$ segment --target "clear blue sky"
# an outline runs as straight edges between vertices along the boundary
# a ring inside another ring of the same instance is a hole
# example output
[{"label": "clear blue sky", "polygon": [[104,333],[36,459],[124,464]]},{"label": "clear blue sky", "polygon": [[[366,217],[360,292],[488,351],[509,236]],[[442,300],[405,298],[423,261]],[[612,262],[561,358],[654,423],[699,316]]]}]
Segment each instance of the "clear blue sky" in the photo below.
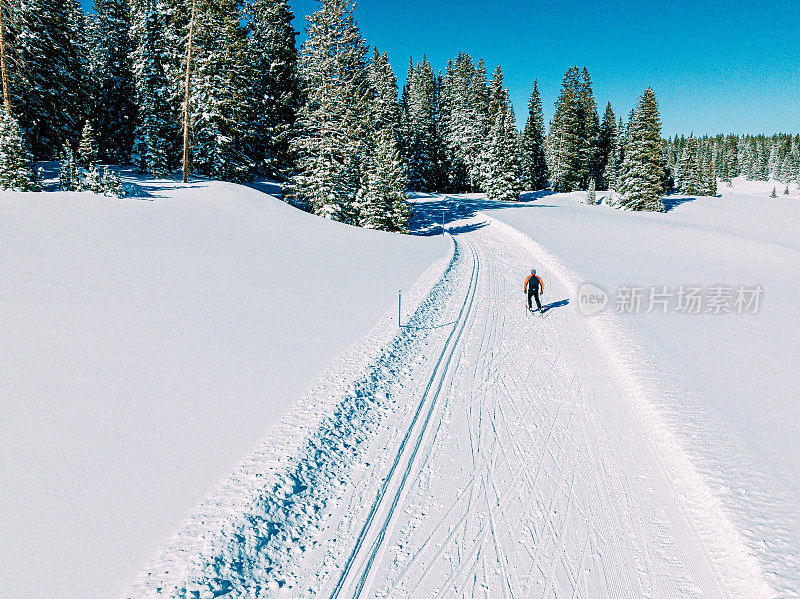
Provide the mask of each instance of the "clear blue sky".
[{"label": "clear blue sky", "polygon": [[[636,99],[650,84],[659,100],[665,136],[677,133],[749,133],[800,132],[800,0],[765,2],[683,0],[651,1],[499,0],[479,2],[475,0],[359,0],[355,13],[366,40],[387,53],[402,85],[409,57],[420,58],[425,53],[436,70],[444,69],[447,59],[464,50],[475,58],[484,57],[489,71],[501,64],[520,124],[524,121],[533,80],[538,78],[546,120],[550,119],[565,69],[574,64],[590,68],[600,115],[610,99],[616,114],[626,118]],[[289,0],[296,16],[295,28],[304,33],[305,16],[317,8],[315,0]]]}]

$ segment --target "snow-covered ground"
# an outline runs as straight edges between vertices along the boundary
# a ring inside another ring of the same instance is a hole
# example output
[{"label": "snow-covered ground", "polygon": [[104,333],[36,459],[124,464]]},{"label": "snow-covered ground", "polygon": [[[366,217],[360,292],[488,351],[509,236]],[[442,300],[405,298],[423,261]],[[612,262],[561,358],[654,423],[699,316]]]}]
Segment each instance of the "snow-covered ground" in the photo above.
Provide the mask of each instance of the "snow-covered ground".
[{"label": "snow-covered ground", "polygon": [[450,244],[443,238],[415,238],[356,229],[305,214],[254,189],[221,183],[195,182],[187,186],[175,182],[139,182],[146,197],[122,200],[84,194],[0,192],[0,596],[4,599],[40,599],[44,597],[108,598],[118,596],[193,510],[293,406],[299,396],[332,359],[373,328],[380,315],[396,306],[397,289],[408,289],[430,265],[446,255]]},{"label": "snow-covered ground", "polygon": [[[798,593],[800,447],[792,434],[798,420],[797,312],[790,300],[798,273],[798,199],[742,196],[671,200],[668,214],[636,214],[579,203],[584,194],[552,194],[518,204],[493,204],[479,198],[418,197],[417,228],[435,234],[443,212],[451,237],[407,238],[358,230],[305,215],[250,188],[200,182],[188,187],[163,182],[148,185],[151,198],[120,201],[73,194],[0,195],[2,301],[0,393],[2,397],[2,484],[0,597],[76,596],[105,598],[126,587],[125,598],[300,597],[765,597]],[[618,287],[762,286],[757,314],[678,314],[668,305],[667,313],[613,314]],[[545,275],[545,317],[526,313],[521,283],[533,265]],[[589,318],[575,289],[587,280],[611,294],[611,309]],[[401,328],[392,309],[398,288],[405,289]]]},{"label": "snow-covered ground", "polygon": [[731,314],[686,314],[675,311],[677,296],[670,299],[666,315],[658,302],[651,313],[624,313],[618,315],[652,367],[651,376],[659,390],[658,406],[681,436],[688,451],[763,564],[768,579],[781,596],[800,595],[800,442],[796,433],[800,417],[800,312],[797,306],[797,285],[800,280],[800,197],[793,183],[791,196],[781,195],[784,187],[779,184],[777,200],[768,197],[775,183],[735,180],[732,189],[720,183],[721,198],[668,198],[672,209],[666,214],[638,214],[582,204],[585,194],[551,194],[527,203],[492,207],[482,200],[475,206],[529,235],[582,277],[609,292],[613,311],[620,287],[643,289],[642,312],[647,311],[652,286],[675,294],[682,287],[702,287],[709,294],[717,286],[733,287],[734,301],[738,286],[764,288],[757,314],[739,314],[733,302]]}]

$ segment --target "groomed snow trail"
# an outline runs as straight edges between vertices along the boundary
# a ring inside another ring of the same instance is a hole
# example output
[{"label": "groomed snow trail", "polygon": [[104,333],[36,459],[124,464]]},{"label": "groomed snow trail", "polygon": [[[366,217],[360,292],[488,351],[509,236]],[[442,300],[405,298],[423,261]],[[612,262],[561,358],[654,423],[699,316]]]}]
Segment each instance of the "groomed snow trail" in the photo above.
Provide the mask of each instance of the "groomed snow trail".
[{"label": "groomed snow trail", "polygon": [[[429,346],[429,363],[398,401],[414,408],[404,420],[399,410],[386,440],[367,450],[364,474],[329,515],[330,527],[320,532],[317,544],[293,565],[296,575],[285,596],[314,597],[721,597],[772,595],[749,554],[742,554],[741,572],[733,572],[713,556],[671,471],[659,455],[590,328],[569,301],[573,291],[545,272],[544,304],[551,306],[543,317],[526,313],[521,283],[531,267],[542,264],[507,228],[479,215],[460,225],[461,282],[454,291],[446,338]],[[738,545],[724,550],[733,556],[744,550]]]},{"label": "groomed snow trail", "polygon": [[[582,317],[571,301],[574,283],[556,260],[515,229],[479,214],[455,218],[453,254],[417,283],[399,331],[393,314],[385,316],[373,333],[332,364],[318,386],[310,390],[297,413],[261,445],[224,486],[199,509],[125,597],[168,597],[177,599],[302,597],[307,598],[460,597],[510,598],[549,597],[773,597],[758,565],[657,416],[649,412],[645,393],[614,351],[615,346],[599,327]],[[522,284],[532,265],[543,272],[545,316],[527,314]]]}]

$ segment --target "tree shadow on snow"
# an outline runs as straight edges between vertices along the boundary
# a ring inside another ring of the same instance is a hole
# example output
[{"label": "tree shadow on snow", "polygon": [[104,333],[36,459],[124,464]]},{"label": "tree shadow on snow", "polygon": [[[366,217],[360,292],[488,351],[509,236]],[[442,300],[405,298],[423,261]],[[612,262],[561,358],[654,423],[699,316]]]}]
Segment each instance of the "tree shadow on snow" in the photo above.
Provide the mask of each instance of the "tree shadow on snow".
[{"label": "tree shadow on snow", "polygon": [[685,196],[668,196],[663,197],[663,202],[666,213],[681,205],[687,203],[694,201],[698,198],[697,197]]}]

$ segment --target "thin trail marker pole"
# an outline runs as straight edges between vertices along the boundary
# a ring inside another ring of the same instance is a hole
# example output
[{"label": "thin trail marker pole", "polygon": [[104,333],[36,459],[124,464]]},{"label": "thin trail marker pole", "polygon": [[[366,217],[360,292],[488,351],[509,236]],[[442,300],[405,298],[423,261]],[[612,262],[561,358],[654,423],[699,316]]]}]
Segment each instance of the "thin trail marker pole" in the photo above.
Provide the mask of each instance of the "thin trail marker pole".
[{"label": "thin trail marker pole", "polygon": [[445,233],[445,213],[443,209],[442,214],[442,234],[444,237]]},{"label": "thin trail marker pole", "polygon": [[402,293],[400,289],[398,292],[398,324],[399,328],[402,328],[401,321],[401,313],[402,297]]}]

